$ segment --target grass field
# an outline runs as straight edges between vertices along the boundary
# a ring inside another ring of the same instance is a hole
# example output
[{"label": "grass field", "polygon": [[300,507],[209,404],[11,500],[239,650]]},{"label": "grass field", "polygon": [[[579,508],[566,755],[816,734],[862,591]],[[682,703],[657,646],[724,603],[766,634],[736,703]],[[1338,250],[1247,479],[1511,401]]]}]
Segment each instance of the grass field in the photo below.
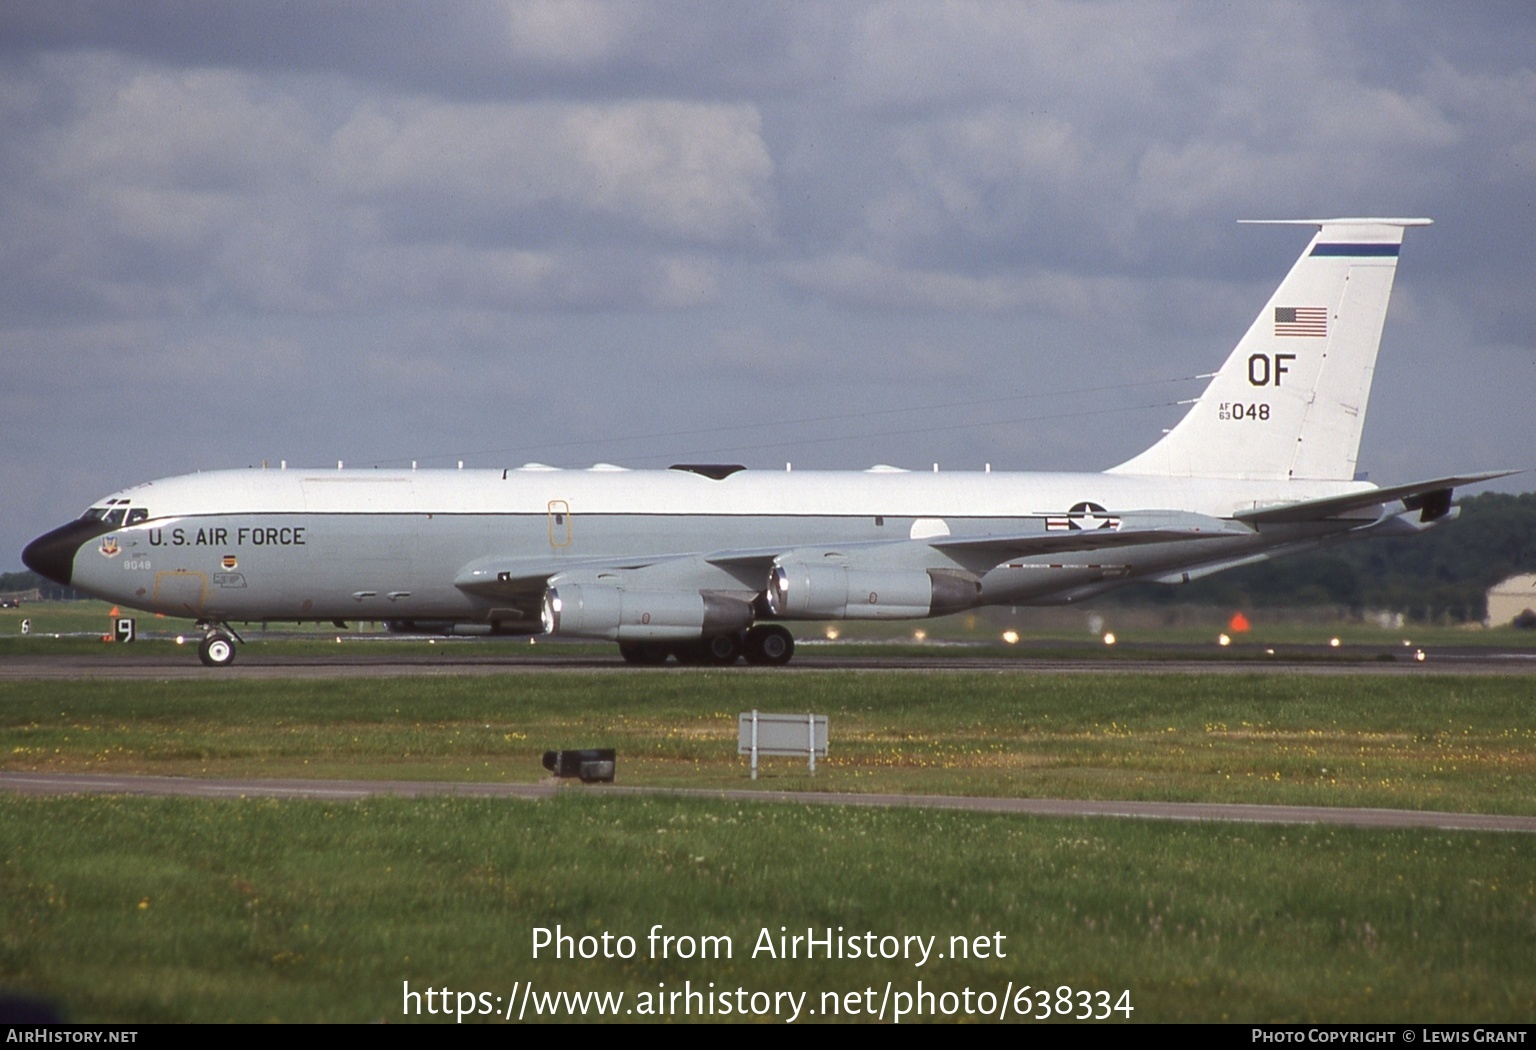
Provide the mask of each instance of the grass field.
[{"label": "grass field", "polygon": [[[1004,818],[966,814],[620,799],[576,792],[547,803],[385,799],[349,804],[112,799],[0,800],[6,847],[0,882],[6,933],[0,945],[0,976],[12,986],[49,994],[80,1020],[404,1020],[404,986],[516,997],[523,981],[538,991],[622,991],[633,1009],[639,993],[686,987],[808,993],[806,1005],[824,1016],[823,992],[918,991],[1004,995],[1009,986],[1103,992],[1133,1007],[1129,1020],[1530,1020],[1536,1011],[1536,844],[1530,837]],[[982,960],[782,960],[752,953],[762,934],[810,929],[903,936],[984,938],[1004,956]],[[635,938],[632,960],[532,958],[534,930],[558,925],[568,934]],[[658,923],[671,935],[730,937],[730,959],[651,959],[646,934]]]},{"label": "grass field", "polygon": [[[1083,820],[608,797],[597,787],[542,802],[380,799],[350,804],[97,798],[0,800],[0,986],[50,997],[77,1020],[403,1020],[404,986],[487,994],[472,1010],[526,990],[625,992],[624,1009],[643,1008],[640,994],[706,988],[803,994],[801,1020],[831,992],[930,993],[932,1011],[1021,987],[1110,992],[1144,1020],[1506,1020],[1536,1019],[1536,836]],[[536,781],[545,747],[617,746],[621,783],[748,787],[733,728],[738,710],[813,710],[831,715],[832,753],[813,779],[787,758],[769,763],[762,788],[1312,803],[1531,814],[1536,745],[1527,679],[891,674],[742,675],[722,672],[303,681],[0,683],[0,767],[32,770]],[[753,959],[759,935],[843,928],[846,933],[985,939],[1007,955],[971,960]],[[633,960],[533,958],[533,930],[561,925],[565,933],[636,937]],[[656,923],[675,935],[730,937],[731,959],[650,959],[645,935]],[[791,1003],[783,999],[761,1019],[784,1020]]]},{"label": "grass field", "polygon": [[744,710],[816,711],[832,718],[832,750],[812,781],[802,761],[770,760],[763,786],[832,790],[1379,806],[1476,812],[1536,813],[1536,800],[1526,788],[1536,770],[1536,727],[1531,723],[1529,679],[1500,677],[1096,676],[817,673],[782,676],[721,673],[523,674],[507,677],[299,680],[122,681],[0,683],[0,755],[6,768],[50,771],[534,782],[544,775],[539,756],[548,748],[600,746],[618,748],[623,782],[700,787],[740,786],[746,769],[735,748],[737,713]]}]

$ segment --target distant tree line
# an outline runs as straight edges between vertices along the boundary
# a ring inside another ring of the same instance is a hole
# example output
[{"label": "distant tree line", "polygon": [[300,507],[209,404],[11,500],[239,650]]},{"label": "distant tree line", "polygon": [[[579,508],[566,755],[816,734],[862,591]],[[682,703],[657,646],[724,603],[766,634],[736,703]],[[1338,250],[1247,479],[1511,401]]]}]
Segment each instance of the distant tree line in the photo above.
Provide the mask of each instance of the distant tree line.
[{"label": "distant tree line", "polygon": [[84,597],[73,588],[59,585],[30,571],[0,573],[0,594],[23,593],[36,589],[45,600],[72,600]]},{"label": "distant tree line", "polygon": [[1122,601],[1134,604],[1214,604],[1233,608],[1332,605],[1360,614],[1369,611],[1401,612],[1414,621],[1481,621],[1486,615],[1486,590],[1514,574],[1536,572],[1536,494],[1483,493],[1460,501],[1460,519],[1435,527],[1420,536],[1364,540],[1313,553],[1237,569],[1180,586],[1138,584],[1119,592]]}]

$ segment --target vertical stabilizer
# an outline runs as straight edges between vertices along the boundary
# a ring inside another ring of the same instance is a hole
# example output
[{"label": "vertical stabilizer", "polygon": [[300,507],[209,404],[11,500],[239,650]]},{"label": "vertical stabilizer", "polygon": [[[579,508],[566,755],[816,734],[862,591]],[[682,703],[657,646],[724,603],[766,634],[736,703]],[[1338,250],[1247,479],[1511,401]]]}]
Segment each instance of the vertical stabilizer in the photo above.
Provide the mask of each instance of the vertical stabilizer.
[{"label": "vertical stabilizer", "polygon": [[1290,224],[1319,226],[1319,231],[1188,414],[1154,446],[1108,472],[1119,474],[1271,480],[1352,480],[1372,378],[1404,229],[1429,224],[1427,219],[1348,218],[1285,221]]}]

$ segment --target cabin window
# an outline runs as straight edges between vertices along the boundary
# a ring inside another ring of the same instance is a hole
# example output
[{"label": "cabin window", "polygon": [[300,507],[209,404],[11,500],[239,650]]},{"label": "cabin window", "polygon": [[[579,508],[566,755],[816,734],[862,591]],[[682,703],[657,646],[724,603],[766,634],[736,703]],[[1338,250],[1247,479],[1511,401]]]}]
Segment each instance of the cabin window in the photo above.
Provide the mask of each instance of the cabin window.
[{"label": "cabin window", "polygon": [[114,527],[120,527],[123,525],[125,516],[127,512],[127,507],[117,507],[108,512],[105,520]]},{"label": "cabin window", "polygon": [[127,515],[126,524],[130,526],[148,519],[149,515],[147,509],[142,507],[136,507],[129,510]]}]

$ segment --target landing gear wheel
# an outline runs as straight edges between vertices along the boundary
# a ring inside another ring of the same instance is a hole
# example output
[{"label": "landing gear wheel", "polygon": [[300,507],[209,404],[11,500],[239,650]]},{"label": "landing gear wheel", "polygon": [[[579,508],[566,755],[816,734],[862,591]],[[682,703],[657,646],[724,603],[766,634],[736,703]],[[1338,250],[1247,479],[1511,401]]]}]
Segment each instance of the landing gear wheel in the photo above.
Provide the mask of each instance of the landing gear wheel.
[{"label": "landing gear wheel", "polygon": [[716,666],[730,666],[740,658],[743,647],[741,635],[732,634],[675,644],[669,649],[680,665],[691,666],[709,665]]},{"label": "landing gear wheel", "polygon": [[676,658],[679,665],[688,666],[700,665],[708,662],[707,652],[703,641],[674,643],[668,651]]},{"label": "landing gear wheel", "polygon": [[668,653],[667,649],[658,646],[641,643],[619,643],[620,656],[629,664],[654,666],[665,663]]},{"label": "landing gear wheel", "polygon": [[236,651],[233,639],[224,634],[215,632],[205,636],[199,646],[199,658],[204,665],[210,667],[221,667],[230,665],[234,660]]},{"label": "landing gear wheel", "polygon": [[743,653],[744,643],[742,636],[736,633],[731,633],[701,640],[700,644],[703,658],[702,662],[719,666],[733,666]]},{"label": "landing gear wheel", "polygon": [[676,662],[685,667],[705,662],[706,657],[703,651],[703,642],[675,642],[669,646],[666,651],[678,658]]},{"label": "landing gear wheel", "polygon": [[753,626],[747,633],[745,639],[745,653],[748,664],[756,665],[781,666],[790,662],[795,648],[793,638],[787,629],[777,624]]}]

